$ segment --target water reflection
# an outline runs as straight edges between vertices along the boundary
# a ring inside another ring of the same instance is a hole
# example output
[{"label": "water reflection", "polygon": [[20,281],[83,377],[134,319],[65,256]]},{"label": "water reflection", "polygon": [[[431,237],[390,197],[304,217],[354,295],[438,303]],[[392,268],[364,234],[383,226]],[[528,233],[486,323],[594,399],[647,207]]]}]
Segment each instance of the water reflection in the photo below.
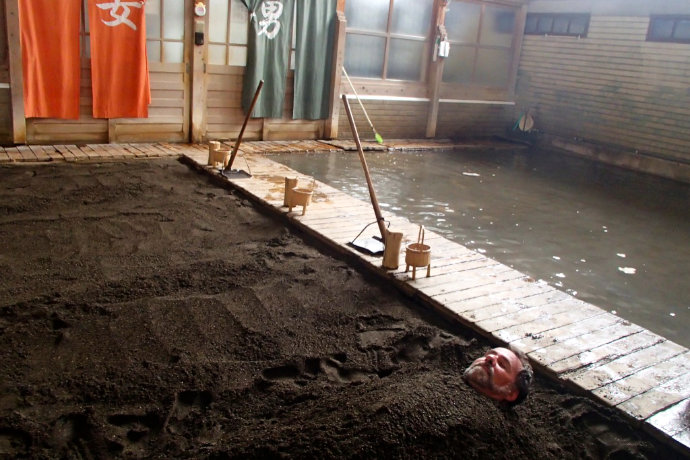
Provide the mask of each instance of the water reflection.
[{"label": "water reflection", "polygon": [[[439,152],[389,153],[367,152],[367,161],[381,207],[407,217],[412,222],[423,224],[446,237],[583,299],[686,346],[690,346],[690,339],[684,330],[690,325],[690,244],[690,186],[602,165],[581,159],[542,152],[474,150]],[[368,191],[359,159],[356,152],[306,155],[271,155],[273,159],[368,202]]]}]

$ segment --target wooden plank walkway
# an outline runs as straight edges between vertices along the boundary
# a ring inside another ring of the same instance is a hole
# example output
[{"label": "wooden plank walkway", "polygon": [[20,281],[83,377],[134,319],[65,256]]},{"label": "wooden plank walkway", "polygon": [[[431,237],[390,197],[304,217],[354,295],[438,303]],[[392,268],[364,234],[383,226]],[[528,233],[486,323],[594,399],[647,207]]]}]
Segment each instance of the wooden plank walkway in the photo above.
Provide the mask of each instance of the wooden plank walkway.
[{"label": "wooden plank walkway", "polygon": [[[91,144],[69,145],[39,145],[8,147],[0,147],[0,163],[28,162],[79,161],[101,161],[136,158],[154,158],[170,156],[175,157],[182,155],[182,148],[175,144],[159,143],[144,143],[140,144]],[[183,150],[201,148],[206,152],[206,146],[195,147],[185,146]]]},{"label": "wooden plank walkway", "polygon": [[[404,291],[436,309],[440,313],[473,329],[498,344],[511,344],[527,353],[535,367],[556,380],[585,393],[622,412],[635,424],[675,446],[683,453],[690,455],[690,350],[586,302],[580,300],[427,230],[425,242],[431,246],[431,276],[427,278],[425,268],[418,269],[416,280],[411,280],[411,272],[405,272],[405,246],[417,240],[418,226],[399,216],[383,211],[392,231],[403,233],[398,269],[388,271],[381,266],[382,258],[364,255],[347,245],[366,225],[376,221],[371,205],[259,155],[263,152],[326,152],[349,148],[345,140],[341,147],[325,141],[295,141],[291,142],[245,142],[233,166],[251,173],[251,178],[227,179],[207,165],[208,151],[206,145],[168,144],[163,143],[147,144],[21,146],[0,148],[0,163],[59,161],[95,161],[172,156],[183,156],[193,165],[242,191],[259,203],[281,213],[295,225],[332,248],[354,258]],[[300,186],[314,186],[313,198],[304,215],[300,206],[289,212],[283,205],[285,177],[297,177]],[[389,141],[385,146],[392,150],[416,149],[423,141]],[[373,223],[361,237],[378,236],[378,227]],[[431,147],[443,148],[437,143]]]}]

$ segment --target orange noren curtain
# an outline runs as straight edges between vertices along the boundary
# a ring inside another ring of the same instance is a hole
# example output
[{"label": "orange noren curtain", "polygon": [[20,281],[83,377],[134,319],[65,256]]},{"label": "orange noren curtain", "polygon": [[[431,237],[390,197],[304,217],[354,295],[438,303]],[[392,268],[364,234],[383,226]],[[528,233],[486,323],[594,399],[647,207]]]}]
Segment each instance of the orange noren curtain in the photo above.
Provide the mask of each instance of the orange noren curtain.
[{"label": "orange noren curtain", "polygon": [[90,30],[93,113],[94,118],[148,118],[148,105],[150,101],[150,90],[148,66],[146,50],[145,0],[89,0],[88,5]]},{"label": "orange noren curtain", "polygon": [[80,75],[80,61],[79,38],[81,6],[80,0],[19,0],[20,39],[22,48],[22,65],[23,69],[25,114],[26,118],[35,117],[73,119],[79,119]]}]

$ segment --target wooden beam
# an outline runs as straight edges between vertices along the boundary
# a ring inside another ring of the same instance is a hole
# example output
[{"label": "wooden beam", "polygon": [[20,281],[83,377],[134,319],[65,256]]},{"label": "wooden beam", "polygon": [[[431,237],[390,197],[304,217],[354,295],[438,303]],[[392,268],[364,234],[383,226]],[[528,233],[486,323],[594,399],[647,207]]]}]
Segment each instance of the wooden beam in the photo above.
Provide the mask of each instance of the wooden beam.
[{"label": "wooden beam", "polygon": [[338,137],[338,128],[340,108],[340,91],[342,71],[345,55],[346,30],[347,22],[344,13],[339,9],[336,15],[336,21],[334,35],[334,58],[332,62],[330,85],[331,90],[330,93],[329,115],[324,127],[324,137],[328,139],[334,139]]},{"label": "wooden beam", "polygon": [[527,12],[527,5],[523,5],[517,12],[515,29],[516,31],[513,36],[513,52],[509,79],[508,98],[511,100],[515,98],[515,88],[518,68],[520,59]]},{"label": "wooden beam", "polygon": [[7,41],[9,53],[10,85],[12,116],[12,136],[14,144],[21,144],[26,143],[26,122],[24,106],[24,98],[22,58],[21,47],[19,21],[18,0],[6,0],[5,4],[7,23]]},{"label": "wooden beam", "polygon": [[[429,98],[428,113],[426,131],[426,138],[435,138],[438,119],[438,115],[440,94],[444,64],[444,58],[438,57],[430,63],[428,90]],[[436,21],[434,43],[440,37],[441,31],[445,31],[444,21],[445,22],[446,0],[437,0],[435,13]],[[432,51],[432,55],[436,55],[436,51]]]},{"label": "wooden beam", "polygon": [[207,104],[207,79],[206,64],[208,52],[208,14],[202,18],[195,17],[192,33],[193,38],[198,27],[202,29],[204,34],[204,41],[203,45],[197,45],[193,43],[192,58],[192,69],[191,90],[192,94],[191,111],[191,141],[194,143],[201,143],[205,141],[207,126],[206,108]]}]

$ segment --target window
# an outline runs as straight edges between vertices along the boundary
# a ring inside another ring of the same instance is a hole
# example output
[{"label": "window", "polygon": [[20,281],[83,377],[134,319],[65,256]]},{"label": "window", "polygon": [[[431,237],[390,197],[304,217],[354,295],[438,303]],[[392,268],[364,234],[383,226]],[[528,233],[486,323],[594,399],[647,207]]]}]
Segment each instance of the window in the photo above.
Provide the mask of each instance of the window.
[{"label": "window", "polygon": [[510,82],[513,51],[513,39],[516,17],[516,9],[512,7],[465,2],[456,0],[449,3],[445,18],[445,25],[450,43],[450,53],[444,64],[443,82],[478,86],[507,88]]},{"label": "window", "polygon": [[[148,0],[145,5],[147,57],[150,62],[165,62],[180,63],[184,61],[184,0]],[[82,57],[91,58],[88,0],[83,0],[82,5],[80,40],[80,52]]]},{"label": "window", "polygon": [[210,64],[241,66],[246,66],[247,57],[248,25],[248,9],[238,0],[215,0],[209,4],[209,37],[208,58]]},{"label": "window", "polygon": [[148,61],[153,62],[178,63],[184,62],[184,31],[185,15],[184,0],[147,0],[146,5],[146,28]]},{"label": "window", "polygon": [[525,30],[525,34],[530,35],[552,35],[567,36],[586,37],[590,19],[590,14],[554,14],[532,13],[527,15]]},{"label": "window", "polygon": [[346,0],[345,11],[348,25],[345,52],[345,67],[350,75],[354,76],[392,80],[421,81],[425,79],[426,63],[432,25],[433,0]]},{"label": "window", "polygon": [[651,16],[647,37],[647,41],[667,42],[690,43],[690,16]]}]

